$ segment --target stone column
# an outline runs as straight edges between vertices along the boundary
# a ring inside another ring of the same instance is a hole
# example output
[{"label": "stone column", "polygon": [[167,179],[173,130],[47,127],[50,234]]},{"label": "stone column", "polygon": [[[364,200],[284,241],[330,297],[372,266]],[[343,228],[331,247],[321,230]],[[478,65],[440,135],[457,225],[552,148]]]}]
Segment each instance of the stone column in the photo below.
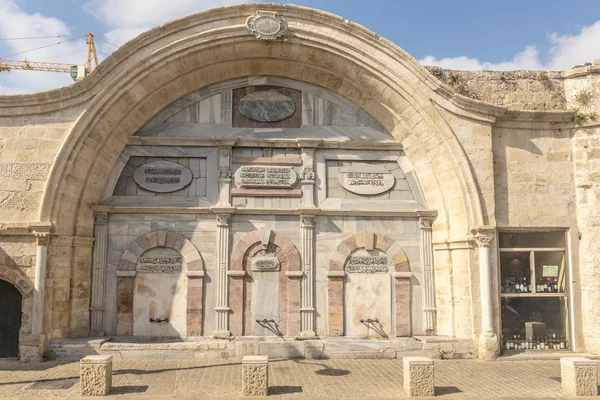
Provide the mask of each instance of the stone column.
[{"label": "stone column", "polygon": [[36,265],[34,286],[33,309],[31,325],[31,332],[35,337],[43,334],[44,300],[46,276],[47,252],[49,237],[49,228],[47,229],[34,229],[33,232],[37,240]]},{"label": "stone column", "polygon": [[216,264],[216,269],[215,273],[216,287],[215,318],[215,331],[213,335],[216,338],[228,338],[232,335],[229,330],[229,314],[231,310],[229,305],[228,277],[227,273],[229,269],[229,254],[230,232],[230,214],[217,214],[216,255],[215,254]]},{"label": "stone column", "polygon": [[108,215],[107,212],[95,213],[94,236],[92,281],[92,287],[90,311],[91,336],[104,336],[104,323],[103,318],[104,314],[105,294],[106,269],[107,255],[108,225]]},{"label": "stone column", "polygon": [[219,176],[217,180],[218,184],[218,205],[231,205],[231,168],[230,164],[231,158],[231,146],[219,146]]},{"label": "stone column", "polygon": [[301,174],[302,192],[302,208],[311,208],[315,207],[315,199],[314,195],[315,185],[315,175],[314,156],[315,148],[301,148],[303,167]]},{"label": "stone column", "polygon": [[436,331],[436,320],[437,312],[436,307],[435,278],[433,260],[432,229],[433,218],[420,217],[420,240],[422,267],[422,296],[423,318],[424,322],[423,326],[423,330],[426,335],[435,335]]},{"label": "stone column", "polygon": [[492,280],[491,253],[490,245],[494,235],[493,229],[486,228],[476,230],[475,240],[479,248],[480,291],[481,311],[482,331],[479,338],[478,354],[480,359],[487,360],[491,360],[496,358],[500,355],[500,350],[498,337],[494,331],[492,291],[491,284]]},{"label": "stone column", "polygon": [[316,218],[315,215],[301,215],[301,251],[303,267],[302,296],[302,306],[300,310],[301,314],[301,338],[312,338],[316,337],[315,324],[314,293],[314,261],[315,257],[314,234]]}]

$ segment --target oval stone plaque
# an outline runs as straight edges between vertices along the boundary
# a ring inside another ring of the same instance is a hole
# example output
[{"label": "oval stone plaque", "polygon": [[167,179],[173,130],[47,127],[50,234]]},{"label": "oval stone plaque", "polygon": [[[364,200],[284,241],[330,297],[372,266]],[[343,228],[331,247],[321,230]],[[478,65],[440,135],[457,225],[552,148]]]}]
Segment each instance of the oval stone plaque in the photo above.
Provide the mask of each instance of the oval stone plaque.
[{"label": "oval stone plaque", "polygon": [[285,95],[276,92],[266,91],[261,91],[248,94],[239,101],[238,107],[240,112],[245,116],[253,120],[261,122],[275,122],[283,120],[293,115],[296,108],[294,101]]},{"label": "oval stone plaque", "polygon": [[358,165],[351,167],[342,169],[338,176],[339,183],[345,189],[353,193],[361,195],[375,195],[383,193],[391,189],[395,183],[395,178],[391,172],[384,168],[373,165]]},{"label": "oval stone plaque", "polygon": [[274,256],[259,256],[253,258],[251,263],[253,271],[278,271],[280,266],[279,260]]},{"label": "oval stone plaque", "polygon": [[192,171],[188,168],[180,164],[168,161],[158,161],[139,166],[134,173],[134,180],[140,187],[146,190],[159,193],[167,193],[179,190],[190,184],[192,180]]}]

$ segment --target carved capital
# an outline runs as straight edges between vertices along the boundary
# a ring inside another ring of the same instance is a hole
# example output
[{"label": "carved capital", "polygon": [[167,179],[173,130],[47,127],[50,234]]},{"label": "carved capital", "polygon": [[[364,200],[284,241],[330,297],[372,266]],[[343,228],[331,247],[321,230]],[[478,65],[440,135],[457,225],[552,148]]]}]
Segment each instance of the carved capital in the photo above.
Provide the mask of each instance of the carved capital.
[{"label": "carved capital", "polygon": [[301,225],[304,228],[314,228],[316,223],[316,217],[313,215],[309,215],[307,216],[302,216],[300,217]]},{"label": "carved capital", "polygon": [[219,171],[219,178],[224,179],[230,179],[231,177],[231,171],[229,167],[230,166],[220,166]]},{"label": "carved capital", "polygon": [[432,224],[433,226],[434,219],[432,218],[421,217],[420,220],[419,219],[421,229],[432,229]]},{"label": "carved capital", "polygon": [[268,40],[274,40],[284,35],[288,29],[288,24],[277,12],[267,11],[259,11],[261,10],[255,12],[255,14],[249,17],[246,22],[247,29],[259,39]]},{"label": "carved capital", "polygon": [[485,232],[486,233],[482,232],[477,234],[474,238],[477,243],[479,247],[489,247],[491,242],[492,241],[494,237],[493,233]]},{"label": "carved capital", "polygon": [[311,167],[304,167],[303,171],[302,169],[301,178],[303,180],[314,180],[315,178],[315,173],[313,168]]},{"label": "carved capital", "polygon": [[106,213],[95,213],[94,216],[94,221],[95,225],[107,225],[108,221],[108,214]]},{"label": "carved capital", "polygon": [[219,146],[219,153],[221,157],[228,157],[230,156],[231,148],[233,147],[229,146]]},{"label": "carved capital", "polygon": [[217,222],[217,226],[220,227],[229,227],[229,223],[231,215],[227,214],[219,214],[217,215],[216,216]]},{"label": "carved capital", "polygon": [[36,237],[37,245],[39,246],[43,246],[47,247],[49,243],[49,239],[50,235],[49,233],[44,233],[34,232],[34,236]]}]

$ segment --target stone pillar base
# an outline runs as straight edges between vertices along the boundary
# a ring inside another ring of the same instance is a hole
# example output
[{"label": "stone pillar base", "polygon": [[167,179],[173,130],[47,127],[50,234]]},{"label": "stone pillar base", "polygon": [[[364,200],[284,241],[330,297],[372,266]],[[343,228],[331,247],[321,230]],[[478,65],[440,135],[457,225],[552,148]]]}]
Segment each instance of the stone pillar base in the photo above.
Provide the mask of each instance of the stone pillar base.
[{"label": "stone pillar base", "polygon": [[561,381],[563,389],[571,396],[598,396],[597,375],[597,361],[579,357],[572,357],[570,358],[561,358]]},{"label": "stone pillar base", "polygon": [[213,338],[218,339],[226,339],[230,340],[234,338],[234,336],[232,336],[231,332],[227,330],[218,330],[213,332]]},{"label": "stone pillar base", "polygon": [[268,396],[268,356],[244,356],[242,362],[242,396]]},{"label": "stone pillar base", "polygon": [[478,347],[478,358],[481,360],[489,361],[497,359],[500,355],[500,346],[498,338],[496,334],[492,332],[482,332],[479,338]]},{"label": "stone pillar base", "polygon": [[106,396],[110,392],[112,384],[112,356],[106,355],[97,355],[95,356],[87,356],[80,361],[80,382],[82,395],[87,396]]},{"label": "stone pillar base", "polygon": [[405,357],[403,360],[403,382],[405,394],[412,397],[423,397],[434,396],[434,364],[432,359],[425,357]]},{"label": "stone pillar base", "polygon": [[29,335],[27,336],[23,336],[19,338],[19,360],[22,362],[42,362],[45,350],[45,335]]}]

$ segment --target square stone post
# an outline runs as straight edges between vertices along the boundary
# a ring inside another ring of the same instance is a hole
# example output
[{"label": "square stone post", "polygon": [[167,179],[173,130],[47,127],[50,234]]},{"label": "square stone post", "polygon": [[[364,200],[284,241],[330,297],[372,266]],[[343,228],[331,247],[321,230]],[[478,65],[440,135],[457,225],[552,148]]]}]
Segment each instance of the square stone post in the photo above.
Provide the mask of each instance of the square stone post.
[{"label": "square stone post", "polygon": [[82,396],[106,396],[110,392],[112,384],[112,356],[108,355],[95,355],[93,356],[87,356],[80,361],[80,383]]},{"label": "square stone post", "polygon": [[561,378],[562,388],[571,396],[598,396],[597,369],[598,361],[580,357],[572,357],[570,358],[561,358]]},{"label": "square stone post", "polygon": [[268,356],[244,356],[242,362],[242,396],[268,396]]},{"label": "square stone post", "polygon": [[434,396],[434,364],[432,359],[425,357],[405,357],[403,360],[403,383],[405,394],[412,397],[421,397]]},{"label": "square stone post", "polygon": [[302,305],[300,310],[301,314],[301,331],[300,338],[305,339],[316,338],[315,319],[315,311],[313,302],[314,294],[314,259],[315,255],[314,248],[314,234],[316,219],[316,215],[301,215],[301,235],[302,239],[301,246],[303,270],[302,293]]}]

